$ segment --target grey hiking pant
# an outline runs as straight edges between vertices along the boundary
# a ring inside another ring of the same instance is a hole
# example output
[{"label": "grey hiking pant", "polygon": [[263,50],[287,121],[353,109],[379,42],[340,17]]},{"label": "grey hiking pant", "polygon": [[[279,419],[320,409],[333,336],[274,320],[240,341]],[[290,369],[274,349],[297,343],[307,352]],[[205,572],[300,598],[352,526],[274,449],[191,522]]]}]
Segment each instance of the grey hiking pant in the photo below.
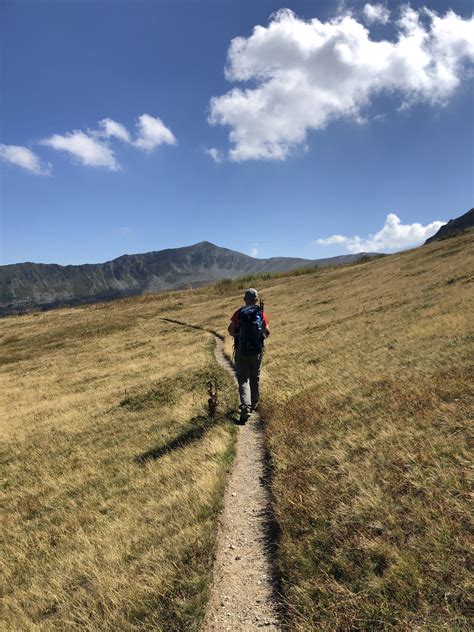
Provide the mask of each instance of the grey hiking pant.
[{"label": "grey hiking pant", "polygon": [[263,353],[257,355],[245,356],[236,352],[235,359],[235,365],[237,378],[239,386],[239,393],[241,405],[250,406],[255,406],[259,399],[259,385],[260,369]]}]

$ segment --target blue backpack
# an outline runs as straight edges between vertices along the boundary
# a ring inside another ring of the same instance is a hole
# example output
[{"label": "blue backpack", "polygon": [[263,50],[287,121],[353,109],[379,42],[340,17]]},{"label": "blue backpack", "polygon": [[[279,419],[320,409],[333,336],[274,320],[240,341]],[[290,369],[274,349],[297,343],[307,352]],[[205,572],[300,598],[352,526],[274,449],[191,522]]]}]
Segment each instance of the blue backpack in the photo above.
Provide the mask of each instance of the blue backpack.
[{"label": "blue backpack", "polygon": [[257,355],[261,353],[264,347],[263,319],[261,307],[255,305],[248,305],[239,309],[239,328],[238,339],[236,342],[236,350],[243,355]]}]

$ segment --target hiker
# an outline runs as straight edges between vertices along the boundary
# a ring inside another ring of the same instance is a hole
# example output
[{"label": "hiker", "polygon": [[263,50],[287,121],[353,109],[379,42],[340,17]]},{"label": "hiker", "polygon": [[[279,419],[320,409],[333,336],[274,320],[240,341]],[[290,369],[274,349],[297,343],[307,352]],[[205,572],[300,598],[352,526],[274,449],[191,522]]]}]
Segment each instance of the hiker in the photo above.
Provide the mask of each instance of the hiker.
[{"label": "hiker", "polygon": [[244,297],[245,305],[233,313],[228,330],[229,334],[234,337],[235,366],[239,386],[240,406],[240,421],[244,423],[248,420],[252,411],[257,409],[259,397],[259,383],[260,369],[264,348],[264,339],[269,336],[269,322],[262,305],[257,305],[258,293],[254,288],[250,288],[245,293]]}]

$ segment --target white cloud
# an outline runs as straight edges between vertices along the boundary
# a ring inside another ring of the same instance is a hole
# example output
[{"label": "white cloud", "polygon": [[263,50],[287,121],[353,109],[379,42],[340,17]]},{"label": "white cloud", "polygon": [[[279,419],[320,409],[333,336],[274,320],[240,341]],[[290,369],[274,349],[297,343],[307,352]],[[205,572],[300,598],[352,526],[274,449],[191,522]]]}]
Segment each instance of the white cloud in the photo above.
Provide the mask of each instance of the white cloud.
[{"label": "white cloud", "polygon": [[377,94],[384,92],[399,96],[403,107],[408,107],[416,101],[444,104],[460,84],[464,62],[474,58],[474,19],[463,19],[451,11],[440,17],[435,12],[422,9],[418,12],[404,4],[400,9],[400,19],[395,23],[396,35],[395,40],[371,40],[369,29],[347,13],[324,23],[315,18],[306,22],[287,9],[280,11],[272,17],[267,27],[256,26],[249,38],[239,37],[233,39],[229,47],[226,74],[228,81],[253,82],[244,88],[234,88],[226,94],[211,98],[209,121],[210,125],[225,125],[230,127],[229,139],[233,146],[229,152],[230,159],[236,161],[251,159],[285,159],[296,147],[305,147],[308,130],[322,129],[338,117],[363,121],[363,111]]},{"label": "white cloud", "polygon": [[63,135],[56,134],[39,142],[44,145],[51,147],[57,150],[67,152],[79,159],[85,165],[95,167],[105,167],[113,171],[118,171],[120,167],[111,148],[106,144],[87,134],[81,131],[76,131]]},{"label": "white cloud", "polygon": [[122,124],[110,118],[106,118],[98,122],[98,130],[90,129],[86,132],[76,131],[63,135],[57,134],[42,140],[40,144],[52,147],[57,150],[66,151],[80,160],[84,165],[96,167],[105,167],[113,171],[117,171],[121,168],[109,143],[109,139],[115,138],[135,147],[149,152],[162,144],[175,144],[176,140],[173,134],[158,117],[153,117],[147,114],[142,114],[137,121],[137,135],[134,141],[126,127]]},{"label": "white cloud", "polygon": [[167,144],[172,145],[176,144],[176,139],[170,129],[166,127],[159,117],[153,117],[148,114],[143,114],[138,119],[136,123],[137,131],[137,135],[134,141],[125,126],[109,118],[103,119],[98,125],[102,128],[98,131],[89,132],[96,137],[114,137],[145,151],[151,151],[162,144]]},{"label": "white cloud", "polygon": [[216,148],[212,147],[213,148],[206,149],[205,152],[208,155],[217,163],[221,163],[223,159],[223,155],[221,151]]},{"label": "white cloud", "polygon": [[326,246],[334,245],[343,244],[347,243],[348,239],[348,238],[338,234],[335,234],[330,237],[317,239],[315,243]]},{"label": "white cloud", "polygon": [[385,25],[389,20],[390,16],[390,12],[384,5],[380,4],[372,4],[366,3],[363,9],[363,13],[366,20],[369,24],[380,22]]},{"label": "white cloud", "polygon": [[137,139],[133,142],[134,146],[147,151],[151,151],[162,144],[175,145],[176,143],[176,139],[171,130],[166,127],[159,117],[153,117],[147,114],[144,114],[139,117],[137,125],[138,131]]},{"label": "white cloud", "polygon": [[122,226],[116,229],[116,230],[120,235],[125,236],[131,233],[131,231],[129,227],[125,226]]},{"label": "white cloud", "polygon": [[21,146],[0,144],[0,158],[6,162],[19,166],[36,175],[50,175],[52,171],[51,163],[44,164],[36,154],[28,148]]},{"label": "white cloud", "polygon": [[130,143],[131,139],[128,131],[125,126],[109,118],[106,118],[99,122],[99,126],[103,129],[97,133],[98,136],[115,137],[125,142]]},{"label": "white cloud", "polygon": [[252,247],[250,252],[250,256],[255,257],[257,257],[259,253],[259,251],[257,247]]},{"label": "white cloud", "polygon": [[335,245],[343,245],[350,253],[369,252],[378,252],[386,250],[402,250],[420,244],[428,238],[436,233],[446,222],[440,221],[435,221],[425,226],[418,223],[404,225],[396,214],[392,213],[387,215],[383,228],[375,234],[371,234],[366,238],[362,238],[358,236],[348,237],[340,235],[336,235],[323,239],[317,239],[314,243],[326,246]]}]

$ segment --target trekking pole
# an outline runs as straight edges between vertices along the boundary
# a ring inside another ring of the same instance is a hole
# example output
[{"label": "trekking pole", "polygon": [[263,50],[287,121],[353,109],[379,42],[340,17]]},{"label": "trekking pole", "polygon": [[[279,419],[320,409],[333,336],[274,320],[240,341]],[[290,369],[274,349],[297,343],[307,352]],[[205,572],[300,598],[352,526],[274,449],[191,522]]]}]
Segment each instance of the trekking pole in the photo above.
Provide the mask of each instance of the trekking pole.
[{"label": "trekking pole", "polygon": [[[264,326],[264,303],[263,299],[260,299],[260,300],[259,306],[261,315],[262,323],[263,328]],[[265,338],[266,336],[264,335],[263,337]]]}]

